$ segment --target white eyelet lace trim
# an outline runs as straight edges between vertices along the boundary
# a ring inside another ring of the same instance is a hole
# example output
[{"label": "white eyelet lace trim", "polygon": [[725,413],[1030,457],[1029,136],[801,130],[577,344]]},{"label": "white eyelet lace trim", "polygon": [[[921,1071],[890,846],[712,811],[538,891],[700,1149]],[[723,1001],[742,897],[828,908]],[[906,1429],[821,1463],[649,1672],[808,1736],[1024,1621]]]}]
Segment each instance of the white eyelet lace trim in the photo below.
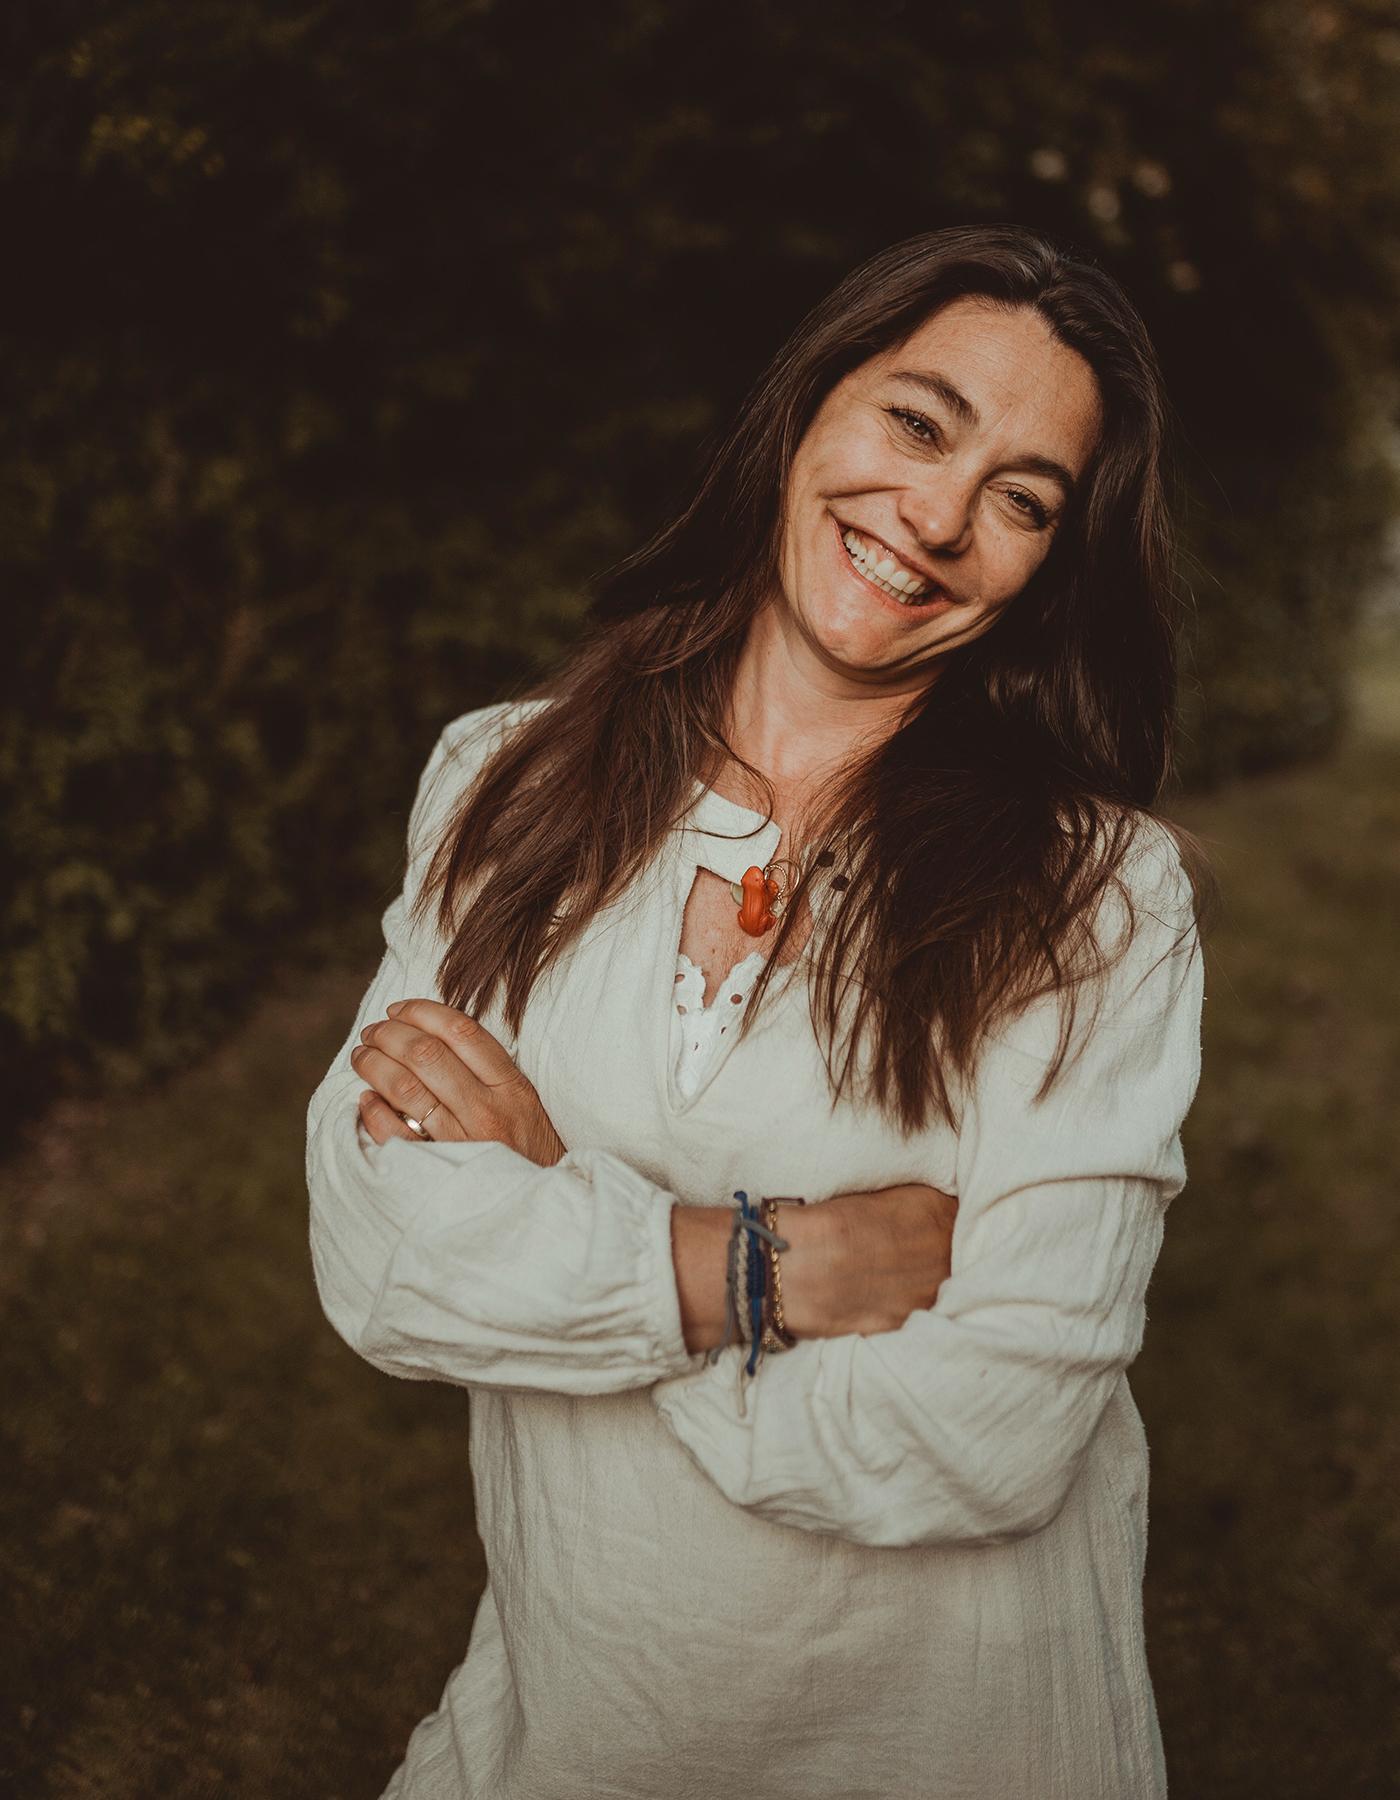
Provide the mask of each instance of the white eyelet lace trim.
[{"label": "white eyelet lace trim", "polygon": [[678,954],[672,1020],[672,1054],[676,1088],[687,1099],[695,1092],[720,1047],[727,1044],[742,1015],[750,993],[766,961],[765,953],[757,950],[735,964],[707,1007],[704,1003],[705,974],[684,952]]}]

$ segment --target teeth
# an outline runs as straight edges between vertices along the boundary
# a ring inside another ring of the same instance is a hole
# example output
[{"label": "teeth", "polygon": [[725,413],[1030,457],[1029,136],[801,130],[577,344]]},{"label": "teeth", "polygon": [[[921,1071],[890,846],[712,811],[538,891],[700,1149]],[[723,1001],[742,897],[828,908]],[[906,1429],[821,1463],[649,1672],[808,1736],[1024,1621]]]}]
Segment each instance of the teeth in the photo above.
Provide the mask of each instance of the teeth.
[{"label": "teeth", "polygon": [[876,552],[869,548],[856,532],[848,529],[843,535],[843,542],[852,560],[864,575],[898,600],[908,603],[923,597],[929,591],[929,584],[906,569],[885,551]]}]

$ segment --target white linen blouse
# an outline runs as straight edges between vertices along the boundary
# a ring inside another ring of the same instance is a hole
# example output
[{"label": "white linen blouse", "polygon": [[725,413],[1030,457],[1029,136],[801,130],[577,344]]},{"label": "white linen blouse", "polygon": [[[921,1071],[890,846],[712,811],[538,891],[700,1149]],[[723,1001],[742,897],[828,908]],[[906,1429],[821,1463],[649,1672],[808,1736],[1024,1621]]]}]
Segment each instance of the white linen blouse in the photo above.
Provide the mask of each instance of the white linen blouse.
[{"label": "white linen blouse", "polygon": [[[1104,1009],[1044,1102],[1033,1098],[1059,1034],[1056,998],[1033,1003],[991,1038],[949,1124],[908,1135],[850,1094],[833,1107],[801,975],[820,930],[774,982],[746,1040],[728,1030],[689,1066],[674,995],[684,903],[700,866],[733,880],[775,856],[781,827],[703,787],[650,868],[534,987],[517,1041],[492,1005],[481,1021],[514,1052],[570,1151],[547,1168],[496,1142],[373,1141],[358,1122],[351,1048],[394,999],[438,995],[438,931],[406,917],[449,808],[496,741],[539,700],[478,709],[446,727],[418,783],[404,889],[384,913],[385,956],[308,1111],[307,1167],[313,1271],[326,1316],[354,1351],[388,1374],[470,1389],[470,1465],[488,1576],[464,1655],[380,1797],[387,1800],[1159,1800],[1167,1781],[1142,1632],[1148,1447],[1124,1371],[1139,1351],[1165,1210],[1186,1180],[1179,1132],[1199,1081],[1203,964],[1186,878],[1170,835],[1146,819],[1125,877],[1141,916],[1134,946],[1102,982]],[[737,1343],[712,1365],[683,1341],[670,1242],[674,1203],[730,1205],[734,1188],[822,1198],[917,1180],[959,1197],[951,1270],[934,1304],[889,1333],[808,1340],[762,1360],[739,1406]],[[1110,947],[1124,922],[1121,898],[1103,906],[1098,930]]]}]

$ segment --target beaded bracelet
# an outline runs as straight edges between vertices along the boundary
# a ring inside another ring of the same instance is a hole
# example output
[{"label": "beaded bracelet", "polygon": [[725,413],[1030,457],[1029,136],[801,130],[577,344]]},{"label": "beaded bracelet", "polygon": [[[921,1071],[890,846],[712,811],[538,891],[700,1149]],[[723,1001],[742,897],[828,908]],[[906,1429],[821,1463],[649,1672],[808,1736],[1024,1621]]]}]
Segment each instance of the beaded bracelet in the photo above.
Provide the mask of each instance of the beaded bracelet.
[{"label": "beaded bracelet", "polygon": [[788,1247],[787,1243],[776,1238],[777,1206],[783,1203],[806,1205],[804,1197],[768,1197],[762,1201],[760,1209],[763,1224],[772,1234],[767,1243],[770,1297],[766,1313],[761,1347],[766,1351],[779,1352],[793,1347],[797,1340],[787,1327],[783,1315],[779,1249]]}]

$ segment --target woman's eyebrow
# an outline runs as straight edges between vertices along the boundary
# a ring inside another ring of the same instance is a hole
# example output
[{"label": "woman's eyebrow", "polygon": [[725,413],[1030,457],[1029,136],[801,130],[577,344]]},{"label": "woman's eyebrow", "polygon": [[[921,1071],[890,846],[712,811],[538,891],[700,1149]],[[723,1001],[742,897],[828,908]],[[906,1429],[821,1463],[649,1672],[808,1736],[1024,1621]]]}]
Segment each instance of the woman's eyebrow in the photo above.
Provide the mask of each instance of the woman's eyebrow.
[{"label": "woman's eyebrow", "polygon": [[[943,401],[958,420],[972,429],[980,423],[980,415],[973,403],[946,377],[934,371],[897,370],[888,378],[915,386]],[[1074,477],[1064,465],[1055,459],[1036,453],[1025,453],[1015,459],[1014,466],[1027,472],[1038,473],[1059,483],[1067,500],[1074,495],[1076,485]]]},{"label": "woman's eyebrow", "polygon": [[919,387],[942,400],[962,423],[975,428],[980,422],[980,415],[970,400],[947,378],[935,372],[901,370],[893,372],[890,378]]}]

